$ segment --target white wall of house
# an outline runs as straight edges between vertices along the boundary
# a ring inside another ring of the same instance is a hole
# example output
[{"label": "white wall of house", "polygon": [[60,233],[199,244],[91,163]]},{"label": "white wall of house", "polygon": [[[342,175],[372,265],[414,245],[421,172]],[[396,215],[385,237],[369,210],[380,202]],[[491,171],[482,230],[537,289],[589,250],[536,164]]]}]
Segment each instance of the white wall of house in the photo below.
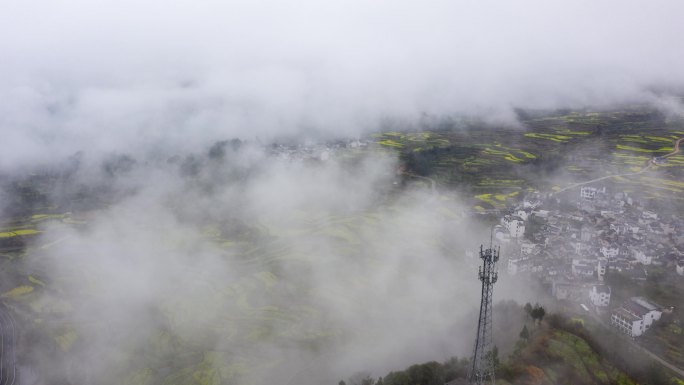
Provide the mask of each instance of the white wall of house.
[{"label": "white wall of house", "polygon": [[604,257],[609,258],[616,258],[619,253],[619,248],[617,247],[609,247],[605,246],[600,248],[600,252]]},{"label": "white wall of house", "polygon": [[533,212],[534,215],[541,218],[548,218],[549,214],[549,211],[547,210],[538,210]]},{"label": "white wall of house", "polygon": [[502,243],[506,243],[510,242],[510,234],[504,229],[498,230],[498,228],[495,232],[495,237],[498,241]]},{"label": "white wall of house", "polygon": [[643,321],[641,320],[637,320],[639,321],[634,321],[632,324],[632,336],[636,337],[641,335],[644,331]]},{"label": "white wall of house", "polygon": [[531,254],[534,250],[536,245],[530,242],[522,242],[520,245],[521,249],[521,253],[526,254]]},{"label": "white wall of house", "polygon": [[643,211],[642,214],[642,218],[647,219],[653,220],[657,220],[658,218],[658,214],[654,212],[648,211]]},{"label": "white wall of house", "polygon": [[509,275],[516,275],[518,271],[518,265],[517,267],[518,261],[517,259],[509,259],[507,267],[507,271]]},{"label": "white wall of house", "polygon": [[517,210],[515,214],[515,215],[519,217],[523,220],[527,220],[529,215],[527,211],[523,210]]},{"label": "white wall of house", "polygon": [[508,230],[512,238],[520,238],[524,235],[525,231],[525,224],[523,220],[517,217],[505,216],[501,221],[503,226]]},{"label": "white wall of house", "polygon": [[597,271],[598,279],[601,281],[603,281],[606,273],[606,269],[607,265],[606,261],[602,261],[600,258],[597,263]]},{"label": "white wall of house", "polygon": [[641,335],[644,330],[642,320],[628,320],[617,314],[613,313],[611,316],[611,325],[616,328],[621,332],[628,335],[633,337],[637,337]]},{"label": "white wall of house", "polygon": [[595,198],[597,191],[595,188],[591,187],[582,187],[580,190],[580,197],[583,199],[591,200]]},{"label": "white wall of house", "polygon": [[579,196],[583,199],[587,200],[591,200],[595,199],[597,194],[600,193],[605,193],[606,190],[605,187],[599,189],[599,188],[592,187],[588,186],[581,187]]},{"label": "white wall of house", "polygon": [[593,305],[599,307],[607,307],[610,302],[610,295],[611,295],[610,291],[604,292],[606,291],[599,291],[597,286],[593,285],[589,293],[589,297]]},{"label": "white wall of house", "polygon": [[640,250],[634,250],[633,253],[634,258],[639,262],[645,265],[650,265],[652,262],[652,256],[648,255],[644,252]]}]

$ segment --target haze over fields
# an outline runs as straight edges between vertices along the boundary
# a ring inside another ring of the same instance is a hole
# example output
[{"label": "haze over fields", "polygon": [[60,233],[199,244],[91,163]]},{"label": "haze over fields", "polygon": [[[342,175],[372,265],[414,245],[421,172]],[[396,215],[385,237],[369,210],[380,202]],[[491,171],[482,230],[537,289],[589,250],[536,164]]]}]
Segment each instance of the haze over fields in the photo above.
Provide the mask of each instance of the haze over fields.
[{"label": "haze over fields", "polygon": [[488,120],[513,122],[512,108],[568,107],[651,100],[684,84],[684,54],[678,44],[683,31],[681,1],[558,1],[526,0],[518,2],[476,1],[332,1],[159,1],[7,0],[0,3],[0,47],[4,55],[0,65],[0,129],[4,135],[0,148],[0,169],[71,155],[77,150],[134,152],[177,147],[196,149],[220,138],[266,139],[285,134],[320,132],[345,136],[376,129],[380,121],[414,121],[422,115],[474,114]]},{"label": "haze over fields", "polygon": [[[401,179],[401,162],[393,151],[355,147],[329,159],[322,153],[305,160],[273,156],[274,144],[357,137],[382,130],[417,128],[430,119],[468,119],[492,127],[519,127],[516,109],[597,108],[636,103],[650,105],[667,115],[681,115],[684,110],[677,96],[684,88],[682,1],[445,1],[313,1],[4,0],[0,2],[0,176],[3,186],[48,174],[46,201],[15,219],[18,193],[0,193],[0,219],[40,231],[20,253],[4,259],[3,281],[32,288],[18,294],[12,308],[25,324],[20,349],[23,384],[81,383],[160,383],[311,384],[334,383],[358,370],[388,371],[417,361],[469,355],[479,294],[475,265],[463,255],[489,241],[488,226],[464,219],[464,198],[448,190]],[[504,278],[497,286],[497,299],[529,300],[533,287]]]}]

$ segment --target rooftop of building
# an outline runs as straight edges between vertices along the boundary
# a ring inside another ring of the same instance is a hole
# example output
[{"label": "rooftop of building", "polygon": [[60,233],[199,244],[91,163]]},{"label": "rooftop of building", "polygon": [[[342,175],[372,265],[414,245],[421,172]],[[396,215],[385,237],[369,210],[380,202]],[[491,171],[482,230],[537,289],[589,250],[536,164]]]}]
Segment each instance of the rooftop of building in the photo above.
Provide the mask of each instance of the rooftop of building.
[{"label": "rooftop of building", "polygon": [[624,302],[622,306],[623,308],[636,315],[637,316],[642,317],[649,313],[652,310],[648,308],[630,299],[630,300]]},{"label": "rooftop of building", "polygon": [[627,309],[623,307],[621,307],[613,310],[613,314],[629,322],[632,322],[641,320],[641,317],[638,316],[634,314]]},{"label": "rooftop of building", "polygon": [[604,285],[594,285],[595,288],[598,293],[605,293],[609,294],[611,293],[611,289],[610,286]]},{"label": "rooftop of building", "polygon": [[650,311],[654,310],[658,310],[662,307],[661,306],[643,297],[631,297],[630,300],[631,301],[638,304],[643,307],[649,310]]}]

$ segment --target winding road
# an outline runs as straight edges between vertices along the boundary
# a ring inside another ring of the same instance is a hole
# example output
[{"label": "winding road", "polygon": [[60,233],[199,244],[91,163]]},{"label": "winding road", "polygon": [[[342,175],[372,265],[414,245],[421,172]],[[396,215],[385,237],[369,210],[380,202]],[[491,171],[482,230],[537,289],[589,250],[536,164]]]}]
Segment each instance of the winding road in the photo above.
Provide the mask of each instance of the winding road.
[{"label": "winding road", "polygon": [[17,371],[15,345],[16,330],[15,329],[15,322],[9,309],[2,303],[0,306],[0,385],[14,385],[17,378]]},{"label": "winding road", "polygon": [[[574,188],[584,185],[615,177],[624,177],[638,175],[643,173],[647,171],[656,165],[655,158],[650,160],[649,160],[648,164],[641,170],[636,172],[613,175],[606,176],[579,183],[576,183],[561,189],[551,194],[551,195],[555,194]],[[675,140],[675,145],[673,151],[667,154],[660,157],[661,158],[667,158],[671,156],[675,155],[680,152],[680,145],[684,137]]]}]

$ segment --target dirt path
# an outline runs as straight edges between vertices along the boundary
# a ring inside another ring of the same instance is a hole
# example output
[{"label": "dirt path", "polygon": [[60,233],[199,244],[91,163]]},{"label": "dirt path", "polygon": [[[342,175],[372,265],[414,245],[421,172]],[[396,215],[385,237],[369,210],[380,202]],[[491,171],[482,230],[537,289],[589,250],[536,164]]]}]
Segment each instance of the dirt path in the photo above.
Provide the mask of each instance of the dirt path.
[{"label": "dirt path", "polygon": [[684,137],[682,137],[675,142],[675,145],[674,150],[666,155],[663,156],[663,158],[666,158],[672,156],[676,154],[680,151],[680,144],[683,139],[684,141]]},{"label": "dirt path", "polygon": [[637,172],[621,174],[613,175],[606,176],[587,181],[578,183],[568,186],[553,193],[552,194],[558,193],[577,187],[584,185],[589,184],[603,180],[616,177],[621,177],[632,176],[641,174],[650,169],[654,165],[650,160],[648,164],[641,170]]}]

